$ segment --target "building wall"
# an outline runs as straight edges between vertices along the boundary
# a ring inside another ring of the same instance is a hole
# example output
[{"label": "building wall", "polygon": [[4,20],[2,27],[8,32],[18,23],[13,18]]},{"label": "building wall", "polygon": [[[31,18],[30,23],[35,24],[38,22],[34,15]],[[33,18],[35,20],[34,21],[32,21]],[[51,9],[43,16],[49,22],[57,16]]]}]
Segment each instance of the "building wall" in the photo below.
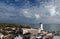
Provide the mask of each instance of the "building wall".
[{"label": "building wall", "polygon": [[28,33],[28,32],[32,34],[35,34],[40,33],[41,30],[39,29],[34,29],[30,28],[32,29],[23,28],[22,31],[23,29],[23,34]]}]

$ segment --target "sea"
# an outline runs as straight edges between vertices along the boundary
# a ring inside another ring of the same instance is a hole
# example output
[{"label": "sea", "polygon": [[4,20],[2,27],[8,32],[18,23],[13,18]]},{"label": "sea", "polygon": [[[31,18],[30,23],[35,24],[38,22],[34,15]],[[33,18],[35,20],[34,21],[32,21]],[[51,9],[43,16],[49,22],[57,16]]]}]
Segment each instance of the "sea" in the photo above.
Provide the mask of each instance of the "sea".
[{"label": "sea", "polygon": [[[51,31],[60,31],[60,24],[43,24],[43,26],[44,30]],[[36,28],[40,28],[40,24],[34,24],[30,25],[30,27]]]}]

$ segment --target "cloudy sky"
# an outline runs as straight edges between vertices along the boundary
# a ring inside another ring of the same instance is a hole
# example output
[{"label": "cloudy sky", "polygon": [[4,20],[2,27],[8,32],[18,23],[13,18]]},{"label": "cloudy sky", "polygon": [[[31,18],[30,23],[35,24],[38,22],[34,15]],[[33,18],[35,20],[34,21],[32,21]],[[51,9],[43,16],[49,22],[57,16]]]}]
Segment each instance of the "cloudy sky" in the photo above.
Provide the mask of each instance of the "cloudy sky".
[{"label": "cloudy sky", "polygon": [[0,23],[24,23],[28,24],[35,23],[40,23],[41,22],[46,24],[50,23],[49,24],[53,23],[54,24],[60,24],[60,0],[0,0]]}]

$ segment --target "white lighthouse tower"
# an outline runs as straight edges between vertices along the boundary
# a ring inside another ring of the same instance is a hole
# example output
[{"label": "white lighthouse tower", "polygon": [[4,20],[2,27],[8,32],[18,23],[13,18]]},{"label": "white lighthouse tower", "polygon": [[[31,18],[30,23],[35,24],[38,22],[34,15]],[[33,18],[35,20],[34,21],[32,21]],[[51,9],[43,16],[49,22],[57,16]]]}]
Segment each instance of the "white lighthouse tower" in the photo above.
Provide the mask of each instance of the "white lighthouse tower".
[{"label": "white lighthouse tower", "polygon": [[43,29],[43,24],[41,22],[40,24],[41,28],[40,26],[41,31],[45,29]]}]

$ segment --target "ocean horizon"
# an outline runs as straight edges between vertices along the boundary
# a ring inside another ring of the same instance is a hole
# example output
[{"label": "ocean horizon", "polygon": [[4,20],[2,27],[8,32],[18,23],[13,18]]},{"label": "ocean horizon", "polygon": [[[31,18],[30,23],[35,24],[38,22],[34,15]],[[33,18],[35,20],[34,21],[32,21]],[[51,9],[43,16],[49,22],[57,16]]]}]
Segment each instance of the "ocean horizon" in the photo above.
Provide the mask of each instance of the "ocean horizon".
[{"label": "ocean horizon", "polygon": [[[44,28],[43,26],[44,30],[51,31],[60,31],[60,24],[43,24]],[[40,28],[40,25],[38,24],[33,24],[29,26],[35,28]]]}]

